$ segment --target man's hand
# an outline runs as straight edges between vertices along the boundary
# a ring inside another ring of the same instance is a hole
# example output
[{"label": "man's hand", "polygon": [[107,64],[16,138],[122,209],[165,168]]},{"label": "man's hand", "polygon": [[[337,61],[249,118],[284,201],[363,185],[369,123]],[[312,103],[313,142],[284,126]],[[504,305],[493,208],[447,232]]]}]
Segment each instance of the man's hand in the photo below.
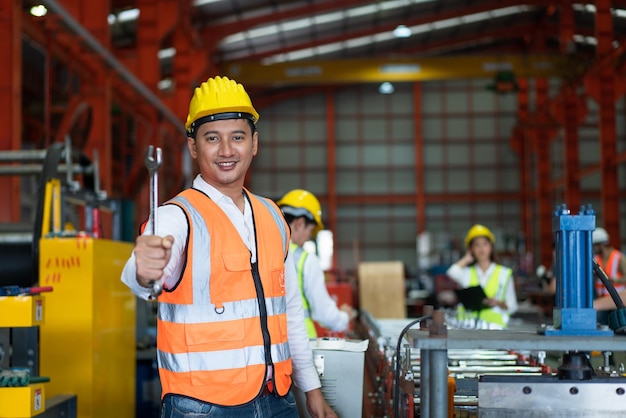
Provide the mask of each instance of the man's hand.
[{"label": "man's hand", "polygon": [[165,267],[169,261],[171,254],[171,250],[174,240],[173,236],[161,237],[154,235],[146,235],[137,237],[134,250],[136,266],[136,274],[137,282],[143,287],[150,288],[150,283],[161,279]]},{"label": "man's hand", "polygon": [[309,413],[312,418],[338,418],[336,414],[327,403],[323,397],[321,390],[320,388],[305,392],[306,398],[306,402],[307,408]]}]

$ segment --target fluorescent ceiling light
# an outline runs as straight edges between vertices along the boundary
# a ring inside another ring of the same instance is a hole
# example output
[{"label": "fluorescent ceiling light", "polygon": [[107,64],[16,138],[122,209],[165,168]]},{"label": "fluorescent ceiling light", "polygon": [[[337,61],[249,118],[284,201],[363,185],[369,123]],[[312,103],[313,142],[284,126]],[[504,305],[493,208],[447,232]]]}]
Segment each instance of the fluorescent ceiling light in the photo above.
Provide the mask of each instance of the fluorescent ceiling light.
[{"label": "fluorescent ceiling light", "polygon": [[613,8],[613,14],[617,17],[622,18],[626,18],[626,10],[624,9],[615,8],[614,10]]},{"label": "fluorescent ceiling light", "polygon": [[573,37],[573,38],[575,42],[582,43],[590,45],[597,45],[597,39],[594,37],[587,36],[576,34]]},{"label": "fluorescent ceiling light", "polygon": [[129,9],[121,11],[116,14],[112,14],[108,15],[107,19],[109,24],[129,22],[138,19],[140,14],[140,10],[136,8],[132,8],[134,9]]},{"label": "fluorescent ceiling light", "polygon": [[161,79],[157,84],[158,89],[161,90],[161,91],[170,89],[173,85],[173,81],[170,79]]},{"label": "fluorescent ceiling light", "polygon": [[[388,32],[382,32],[377,34],[354,38],[345,41],[332,43],[310,48],[280,54],[269,57],[263,60],[263,64],[269,64],[299,60],[323,55],[321,51],[334,51],[345,49],[353,48],[377,42],[382,42],[394,39],[393,34]],[[484,13],[478,13],[457,18],[446,19],[435,22],[431,24],[423,24],[409,27],[413,36],[434,31],[434,30],[462,25],[466,22],[472,22],[485,20],[495,16],[499,17],[513,15],[529,10],[530,6],[511,6]]]},{"label": "fluorescent ceiling light", "polygon": [[41,5],[37,5],[30,8],[30,14],[33,16],[38,17],[42,17],[46,15],[47,13],[47,8],[43,5],[39,4]]},{"label": "fluorescent ceiling light", "polygon": [[384,94],[392,94],[395,90],[395,89],[392,83],[388,82],[384,82],[380,84],[379,89],[379,93]]},{"label": "fluorescent ceiling light", "polygon": [[317,24],[330,23],[339,21],[346,18],[370,15],[382,11],[395,9],[414,4],[425,3],[435,1],[433,0],[392,0],[374,4],[352,8],[338,12],[326,13],[304,18],[291,20],[275,24],[260,26],[256,28],[234,34],[225,38],[220,42],[220,46],[222,46],[237,42],[242,42],[249,38],[256,38],[274,35],[280,32],[299,29]]},{"label": "fluorescent ceiling light", "polygon": [[406,38],[410,37],[412,33],[410,28],[404,25],[399,25],[394,29],[393,33],[395,37],[400,38]]},{"label": "fluorescent ceiling light", "polygon": [[[207,4],[216,3],[223,1],[227,1],[225,0],[194,0],[193,4],[195,5],[193,6],[199,6]],[[230,1],[232,0],[227,0]]]},{"label": "fluorescent ceiling light", "polygon": [[159,59],[165,59],[173,57],[176,53],[176,49],[172,47],[168,48],[162,49],[158,51],[157,55]]}]

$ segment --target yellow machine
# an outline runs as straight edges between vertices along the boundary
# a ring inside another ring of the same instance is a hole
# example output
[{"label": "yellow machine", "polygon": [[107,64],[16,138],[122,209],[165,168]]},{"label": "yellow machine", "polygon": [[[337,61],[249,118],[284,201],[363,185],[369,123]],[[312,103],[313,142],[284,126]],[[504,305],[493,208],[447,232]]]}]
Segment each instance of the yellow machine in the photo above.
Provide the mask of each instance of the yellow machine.
[{"label": "yellow machine", "polygon": [[118,418],[135,417],[135,297],[120,280],[121,271],[132,250],[132,244],[88,237],[44,238],[40,240],[40,285],[53,286],[54,291],[46,294],[47,317],[45,326],[40,328],[40,345],[41,373],[51,378],[48,388],[48,397],[69,393],[77,394],[78,406],[78,417],[108,418],[114,416]]},{"label": "yellow machine", "polygon": [[[135,418],[136,362],[135,296],[120,280],[121,271],[132,250],[131,243],[101,238],[100,210],[111,215],[116,226],[116,202],[106,198],[106,194],[98,189],[97,166],[92,166],[87,158],[77,151],[67,142],[54,144],[47,150],[40,179],[32,243],[21,247],[32,251],[32,269],[24,274],[4,274],[8,287],[21,289],[36,286],[53,289],[40,295],[12,295],[6,298],[0,296],[0,366],[14,371],[32,362],[31,374],[36,377],[29,386],[0,388],[0,418],[30,417],[40,414],[46,418]],[[2,327],[38,328],[38,332],[29,333],[27,342],[22,336],[14,338]],[[2,362],[2,345],[18,344]],[[64,180],[56,170],[63,158],[67,172]],[[82,182],[74,181],[74,174],[83,174]],[[50,379],[44,384],[35,381],[43,378]],[[14,354],[33,352],[31,357]],[[45,304],[45,322],[40,321]]]},{"label": "yellow machine", "polygon": [[[0,418],[14,418],[31,417],[45,412],[45,385],[41,383],[29,383],[28,385],[16,387],[0,387]],[[44,316],[43,300],[41,295],[17,295],[0,297],[0,328],[37,327],[43,324]],[[0,353],[0,358],[5,354]]]}]

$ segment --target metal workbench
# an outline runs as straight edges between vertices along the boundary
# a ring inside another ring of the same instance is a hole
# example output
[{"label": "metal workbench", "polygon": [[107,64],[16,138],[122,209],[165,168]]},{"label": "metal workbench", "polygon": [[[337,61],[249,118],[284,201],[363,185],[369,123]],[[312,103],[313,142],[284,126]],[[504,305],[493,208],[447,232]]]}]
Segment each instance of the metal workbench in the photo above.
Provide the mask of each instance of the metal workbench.
[{"label": "metal workbench", "polygon": [[626,336],[546,336],[536,331],[518,331],[466,329],[449,329],[446,336],[431,336],[428,330],[410,329],[406,336],[413,348],[420,349],[422,366],[422,371],[428,370],[428,373],[422,373],[421,386],[421,396],[422,417],[433,418],[446,418],[448,398],[447,385],[448,349],[478,349],[562,351],[625,351]]}]

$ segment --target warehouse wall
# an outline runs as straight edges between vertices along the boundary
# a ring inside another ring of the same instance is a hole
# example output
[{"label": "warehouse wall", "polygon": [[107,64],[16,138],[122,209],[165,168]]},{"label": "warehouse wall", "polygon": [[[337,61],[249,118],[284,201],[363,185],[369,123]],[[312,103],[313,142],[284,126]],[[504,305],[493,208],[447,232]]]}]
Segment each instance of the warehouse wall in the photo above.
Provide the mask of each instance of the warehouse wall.
[{"label": "warehouse wall", "polygon": [[[336,269],[354,270],[360,261],[400,260],[412,267],[416,266],[417,210],[415,201],[420,194],[425,201],[426,231],[430,233],[434,253],[430,264],[453,262],[460,253],[464,234],[473,223],[481,222],[494,230],[502,262],[531,272],[539,259],[537,251],[540,245],[537,198],[530,207],[534,233],[529,248],[525,248],[522,230],[522,201],[519,158],[509,143],[517,119],[517,99],[515,95],[498,95],[485,88],[491,80],[455,80],[422,83],[417,101],[411,83],[396,84],[393,95],[380,95],[375,84],[344,87],[334,90],[332,114],[327,115],[325,92],[283,102],[261,110],[260,135],[260,152],[253,165],[250,186],[256,192],[276,199],[292,188],[307,188],[323,201],[324,218],[329,219],[331,209],[336,218],[335,237]],[[598,106],[588,98],[588,115],[579,128],[581,204],[592,204],[596,212],[598,225],[603,225],[600,192]],[[553,207],[565,201],[563,183],[565,150],[562,129],[549,144],[551,165],[549,194],[545,197]],[[617,104],[618,155],[626,150],[626,124],[624,99]],[[336,150],[336,170],[329,169],[326,132],[329,119],[334,127]],[[528,149],[529,155],[530,188],[535,191],[540,181],[535,153]],[[416,155],[421,155],[424,169],[424,190],[417,189]],[[329,209],[327,202],[329,181],[334,181],[337,193],[337,206]],[[626,190],[625,164],[622,157],[619,172],[620,190]],[[549,95],[556,95],[560,86],[558,80],[550,80]],[[529,86],[531,110],[535,101],[532,79]],[[626,198],[620,198],[620,213],[626,213]],[[421,110],[416,118],[415,102],[421,103]],[[416,126],[422,135],[416,139]],[[421,153],[416,153],[415,146],[421,146]],[[575,214],[580,208],[569,208]]]},{"label": "warehouse wall", "polygon": [[[491,80],[458,80],[423,83],[421,89],[421,142],[423,146],[424,186],[426,229],[433,237],[433,244],[445,262],[456,256],[462,237],[474,222],[486,223],[497,234],[499,251],[516,251],[521,225],[518,158],[509,145],[509,139],[516,120],[516,95],[497,95],[485,88]],[[359,261],[400,260],[411,266],[416,266],[417,206],[405,196],[417,196],[415,135],[416,123],[412,83],[395,84],[396,90],[392,95],[380,95],[375,84],[352,86],[336,90],[333,96],[335,112],[330,116],[335,128],[337,159],[335,177],[337,192],[335,247],[338,269],[354,269]],[[276,198],[292,188],[307,188],[325,201],[328,191],[328,174],[326,139],[327,119],[324,93],[320,93],[281,103],[261,111],[260,132],[260,152],[253,165],[250,186],[257,193]],[[326,219],[329,208],[324,205]]]}]

